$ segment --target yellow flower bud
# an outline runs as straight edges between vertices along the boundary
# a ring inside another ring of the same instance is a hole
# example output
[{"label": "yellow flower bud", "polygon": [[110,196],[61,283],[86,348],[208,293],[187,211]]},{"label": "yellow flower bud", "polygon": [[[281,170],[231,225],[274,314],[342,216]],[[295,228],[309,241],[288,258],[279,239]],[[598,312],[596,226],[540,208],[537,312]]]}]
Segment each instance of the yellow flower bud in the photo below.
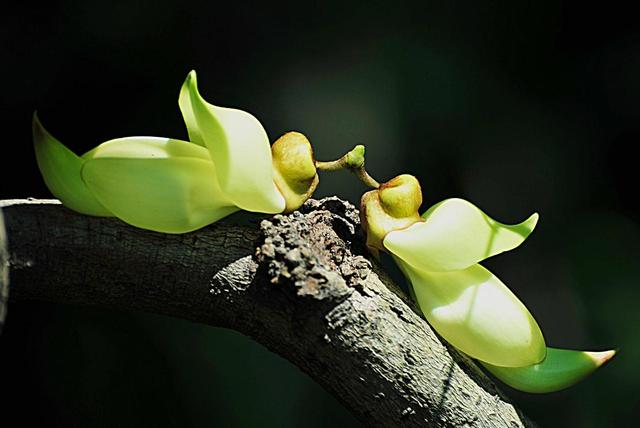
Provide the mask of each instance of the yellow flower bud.
[{"label": "yellow flower bud", "polygon": [[272,146],[272,153],[274,173],[274,181],[280,193],[284,196],[286,204],[285,212],[290,212],[297,209],[310,197],[317,187],[319,180],[316,170],[315,162],[311,145],[307,138],[299,132],[288,132],[279,138]]},{"label": "yellow flower bud", "polygon": [[381,185],[379,189],[380,200],[385,211],[390,215],[397,218],[406,217],[412,217],[418,215],[418,210],[422,203],[422,194],[420,185],[418,181],[414,176],[407,174],[402,174]]},{"label": "yellow flower bud", "polygon": [[419,183],[416,178],[410,175],[403,174],[381,185],[379,189],[367,192],[362,196],[360,213],[362,224],[367,236],[367,245],[376,255],[379,250],[384,250],[383,241],[386,235],[392,231],[404,229],[421,220],[418,210],[423,200]]}]

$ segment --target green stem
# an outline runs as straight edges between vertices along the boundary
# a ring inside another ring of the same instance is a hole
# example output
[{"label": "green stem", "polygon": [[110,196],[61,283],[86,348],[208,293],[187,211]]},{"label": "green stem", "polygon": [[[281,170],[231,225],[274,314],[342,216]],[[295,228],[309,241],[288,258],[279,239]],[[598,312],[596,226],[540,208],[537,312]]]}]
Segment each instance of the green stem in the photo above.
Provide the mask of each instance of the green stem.
[{"label": "green stem", "polygon": [[365,170],[364,166],[361,167],[351,171],[362,181],[360,182],[362,182],[369,187],[374,189],[378,189],[380,187],[380,183],[368,174],[369,173]]},{"label": "green stem", "polygon": [[317,170],[324,171],[335,171],[343,169],[346,167],[345,163],[341,157],[340,159],[332,161],[315,161],[315,165]]},{"label": "green stem", "polygon": [[316,161],[315,164],[318,171],[335,171],[343,169],[348,169],[367,186],[376,189],[380,187],[379,182],[369,175],[365,168],[365,161],[364,157],[365,149],[363,145],[357,145],[350,151],[337,160],[331,161]]}]

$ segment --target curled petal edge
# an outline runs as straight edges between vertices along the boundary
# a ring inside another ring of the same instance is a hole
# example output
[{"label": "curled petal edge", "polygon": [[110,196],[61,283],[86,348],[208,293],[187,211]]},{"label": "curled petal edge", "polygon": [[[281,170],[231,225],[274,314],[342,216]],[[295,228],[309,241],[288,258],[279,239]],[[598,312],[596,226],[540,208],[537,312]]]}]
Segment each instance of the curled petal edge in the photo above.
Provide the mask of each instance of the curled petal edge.
[{"label": "curled petal edge", "polygon": [[275,214],[283,212],[286,204],[284,198],[275,185],[270,145],[266,131],[255,117],[245,111],[215,106],[205,101],[198,91],[196,72],[191,70],[180,91],[179,104],[191,140],[195,143],[206,147],[215,166],[222,191],[240,208],[249,211]]},{"label": "curled petal edge", "polygon": [[495,221],[470,202],[456,198],[445,200],[433,206],[422,216],[423,220],[401,230],[392,231],[385,236],[383,244],[391,253],[413,266],[426,271],[439,272],[463,270],[485,259],[515,248],[522,244],[536,226],[539,214],[535,213],[522,223],[514,225],[507,225]]},{"label": "curled petal edge", "polygon": [[176,158],[192,158],[210,161],[208,151],[204,148],[185,141],[174,139],[161,137],[141,136],[121,138],[110,140],[99,145],[81,156],[84,161],[88,160],[102,158],[128,158],[151,159]]}]

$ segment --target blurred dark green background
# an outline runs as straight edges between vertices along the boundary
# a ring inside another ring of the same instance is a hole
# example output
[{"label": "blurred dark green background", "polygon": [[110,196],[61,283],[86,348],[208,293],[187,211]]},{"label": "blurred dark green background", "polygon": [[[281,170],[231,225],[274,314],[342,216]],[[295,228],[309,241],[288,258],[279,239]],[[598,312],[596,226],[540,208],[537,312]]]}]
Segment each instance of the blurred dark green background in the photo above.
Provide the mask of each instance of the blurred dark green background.
[{"label": "blurred dark green background", "polygon": [[[304,3],[250,5],[243,2],[119,1],[51,1],[36,7],[31,1],[5,4],[0,18],[2,142],[0,156],[0,198],[49,196],[39,175],[31,147],[30,118],[36,108],[45,126],[71,148],[81,153],[108,139],[134,134],[186,138],[177,104],[178,90],[189,69],[197,69],[203,96],[215,104],[241,108],[257,115],[273,139],[288,130],[301,130],[311,139],[319,159],[335,159],[358,142],[366,145],[368,170],[382,181],[404,171],[418,176],[423,184],[425,207],[449,196],[468,198],[500,221],[517,222],[537,210],[542,216],[537,230],[523,247],[487,263],[519,295],[539,321],[551,346],[598,350],[618,346],[621,354],[608,366],[578,386],[557,394],[534,396],[506,390],[529,416],[544,426],[628,426],[640,409],[640,313],[637,155],[632,153],[640,137],[640,25],[632,7],[610,2],[590,6],[581,2],[414,2],[410,3],[326,1],[319,5]],[[11,304],[6,329],[0,340],[0,389],[3,419],[53,426],[162,426],[303,427],[358,426],[340,404],[291,365],[238,334],[167,318],[37,303]],[[347,174],[322,175],[318,196],[335,193],[356,203],[364,188]]]}]

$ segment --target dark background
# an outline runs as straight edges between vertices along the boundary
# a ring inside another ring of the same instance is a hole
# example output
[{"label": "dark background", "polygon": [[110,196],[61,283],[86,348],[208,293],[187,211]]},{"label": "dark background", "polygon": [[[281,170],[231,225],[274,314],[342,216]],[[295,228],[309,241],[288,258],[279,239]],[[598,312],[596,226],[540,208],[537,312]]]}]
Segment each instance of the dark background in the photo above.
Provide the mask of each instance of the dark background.
[{"label": "dark background", "polygon": [[[611,2],[590,6],[581,2],[412,2],[400,6],[385,2],[324,1],[322,5],[230,2],[83,1],[15,2],[4,6],[0,17],[1,105],[0,198],[49,197],[35,164],[29,123],[36,108],[46,128],[79,154],[106,140],[131,134],[187,138],[177,104],[177,93],[188,70],[197,69],[202,93],[211,103],[245,109],[260,119],[272,139],[291,129],[308,135],[320,160],[335,159],[358,142],[366,145],[368,171],[382,181],[404,172],[415,174],[423,185],[425,208],[446,197],[468,198],[498,220],[517,223],[536,210],[542,215],[537,230],[523,247],[486,263],[530,307],[551,346],[595,350],[620,347],[620,355],[609,365],[579,385],[561,393],[537,396],[504,389],[527,414],[544,426],[626,426],[640,409],[639,264],[636,149],[640,132],[640,24],[632,8]],[[236,333],[162,317],[38,303],[11,304],[5,332],[0,338],[0,389],[3,419],[52,426],[358,426],[351,416],[331,397],[290,364]],[[317,196],[336,194],[356,203],[365,188],[345,173],[322,175]]]}]

